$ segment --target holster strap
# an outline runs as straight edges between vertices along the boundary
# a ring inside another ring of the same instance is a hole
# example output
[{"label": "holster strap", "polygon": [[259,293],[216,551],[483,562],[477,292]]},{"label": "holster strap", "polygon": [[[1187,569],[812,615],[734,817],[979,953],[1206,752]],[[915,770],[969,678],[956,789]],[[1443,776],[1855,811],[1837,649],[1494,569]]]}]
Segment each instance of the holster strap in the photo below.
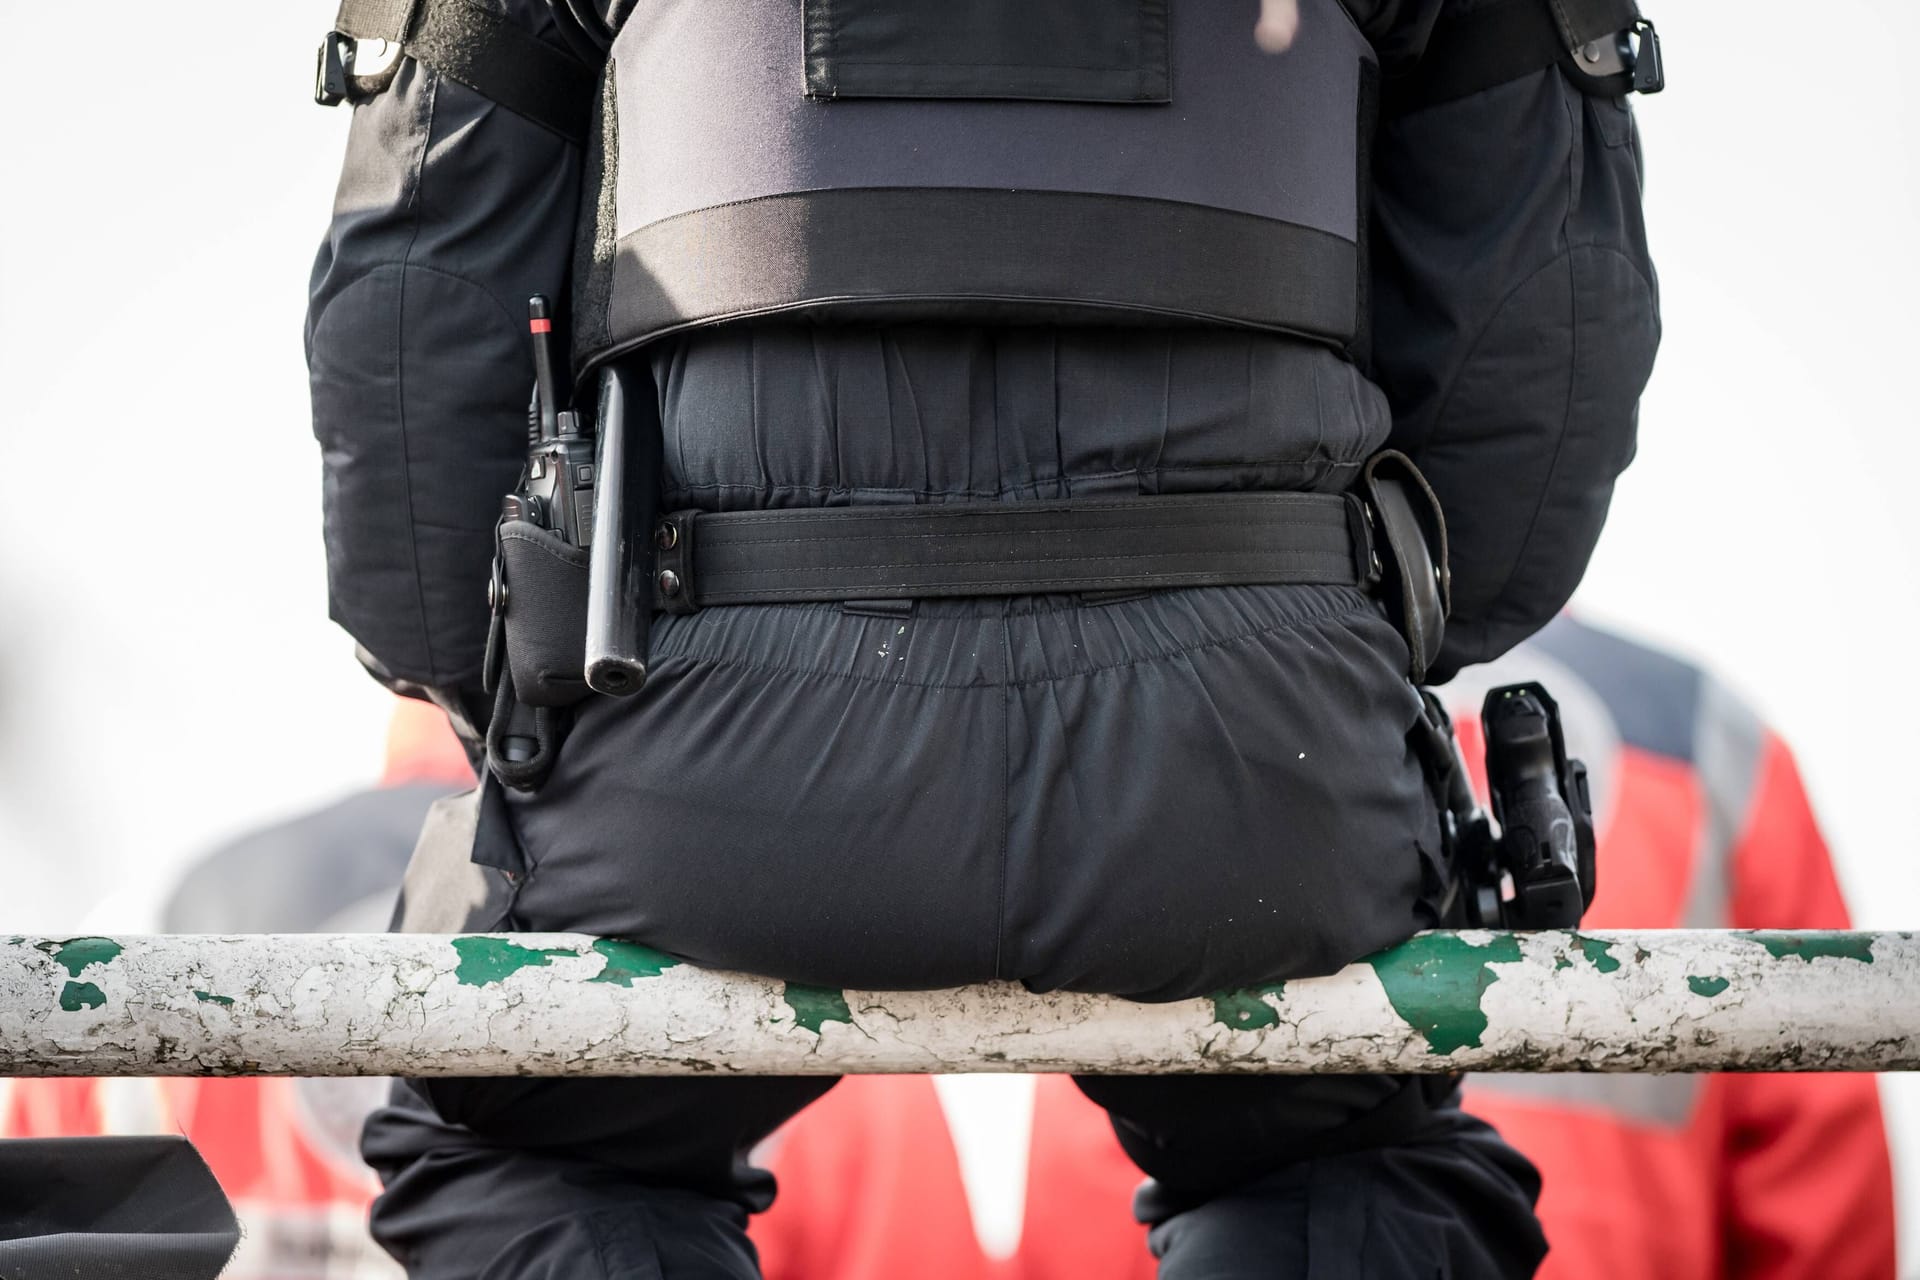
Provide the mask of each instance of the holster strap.
[{"label": "holster strap", "polygon": [[1010,504],[961,504],[724,513],[676,512],[657,531],[654,605],[659,610],[686,614],[708,605],[1127,591],[1206,586],[1270,584],[1373,585],[1379,562],[1361,504],[1350,494],[1244,493],[1090,499]]},{"label": "holster strap", "polygon": [[1391,449],[1372,456],[1363,471],[1362,487],[1387,549],[1386,590],[1388,609],[1408,643],[1410,659],[1409,678],[1416,684],[1424,683],[1426,673],[1439,658],[1446,618],[1450,612],[1450,577],[1445,520],[1438,498],[1410,458]]}]

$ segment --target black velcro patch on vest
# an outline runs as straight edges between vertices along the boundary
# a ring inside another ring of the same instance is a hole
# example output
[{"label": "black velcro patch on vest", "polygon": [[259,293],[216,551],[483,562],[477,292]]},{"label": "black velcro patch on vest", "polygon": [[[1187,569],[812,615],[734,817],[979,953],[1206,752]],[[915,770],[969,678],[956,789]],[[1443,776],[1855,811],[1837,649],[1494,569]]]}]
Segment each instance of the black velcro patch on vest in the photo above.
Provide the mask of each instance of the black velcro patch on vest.
[{"label": "black velcro patch on vest", "polygon": [[1006,99],[1153,104],[1171,101],[1167,0],[971,0],[966,5],[940,0],[804,0],[806,93],[813,98],[873,97]]}]

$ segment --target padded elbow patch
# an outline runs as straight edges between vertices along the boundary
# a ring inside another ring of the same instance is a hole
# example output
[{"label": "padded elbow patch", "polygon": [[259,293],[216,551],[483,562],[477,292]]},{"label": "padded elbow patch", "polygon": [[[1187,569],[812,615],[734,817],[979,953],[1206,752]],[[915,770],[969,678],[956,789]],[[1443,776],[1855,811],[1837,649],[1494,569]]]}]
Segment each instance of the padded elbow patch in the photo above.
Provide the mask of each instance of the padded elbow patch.
[{"label": "padded elbow patch", "polygon": [[429,685],[453,685],[478,679],[488,620],[485,593],[494,522],[524,455],[525,357],[514,320],[488,291],[462,278],[429,268],[391,263],[373,267],[337,293],[315,319],[311,332],[310,369],[314,429],[324,454],[324,510],[331,616],[398,678]]},{"label": "padded elbow patch", "polygon": [[1461,369],[1430,446],[1442,473],[1457,480],[1478,476],[1472,492],[1444,505],[1456,540],[1475,549],[1477,570],[1455,580],[1455,623],[1449,624],[1447,668],[1492,658],[1535,630],[1569,600],[1584,571],[1605,519],[1614,481],[1633,458],[1639,396],[1650,374],[1659,338],[1654,291],[1640,264],[1610,246],[1576,246],[1541,268],[1514,290],[1490,320]]},{"label": "padded elbow patch", "polygon": [[1660,335],[1657,288],[1641,211],[1639,154],[1631,111],[1622,100],[1584,96],[1556,70],[1398,117],[1383,128],[1376,169],[1375,359],[1396,416],[1392,442],[1415,459],[1440,499],[1448,520],[1453,592],[1445,644],[1430,677],[1439,683],[1463,665],[1492,659],[1554,617],[1577,587],[1599,535],[1616,479],[1634,455],[1638,399],[1650,374]]}]

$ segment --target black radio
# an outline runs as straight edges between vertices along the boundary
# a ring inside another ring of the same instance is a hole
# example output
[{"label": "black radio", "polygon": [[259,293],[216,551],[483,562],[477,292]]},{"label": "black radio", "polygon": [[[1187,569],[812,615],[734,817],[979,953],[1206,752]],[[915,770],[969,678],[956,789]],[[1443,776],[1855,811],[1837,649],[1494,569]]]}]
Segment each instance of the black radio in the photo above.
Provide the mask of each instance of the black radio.
[{"label": "black radio", "polygon": [[523,520],[555,534],[570,545],[583,548],[592,545],[596,475],[595,447],[591,429],[576,410],[560,408],[565,398],[552,354],[552,322],[548,299],[542,294],[529,299],[529,326],[534,352],[536,383],[529,409],[527,462],[515,491],[503,499],[501,520]]},{"label": "black radio", "polygon": [[545,777],[564,725],[559,713],[587,691],[578,673],[587,559],[593,539],[597,468],[592,428],[574,409],[562,407],[569,399],[554,357],[553,322],[548,298],[537,294],[527,304],[535,367],[535,386],[528,413],[528,457],[514,490],[502,499],[487,597],[491,616],[483,667],[482,686],[496,695],[487,735],[489,768],[507,786],[530,789]]}]

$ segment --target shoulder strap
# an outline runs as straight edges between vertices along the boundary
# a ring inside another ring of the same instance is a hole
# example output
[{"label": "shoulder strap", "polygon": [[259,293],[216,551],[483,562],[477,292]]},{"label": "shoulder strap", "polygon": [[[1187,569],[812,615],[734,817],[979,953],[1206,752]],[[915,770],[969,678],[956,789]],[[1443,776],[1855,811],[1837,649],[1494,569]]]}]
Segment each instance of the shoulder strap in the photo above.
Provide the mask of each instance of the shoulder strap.
[{"label": "shoulder strap", "polygon": [[[399,45],[401,52],[570,141],[582,144],[587,136],[600,73],[520,27],[467,0],[342,0],[335,22],[336,34],[357,39],[380,39]],[[380,92],[386,84],[357,79],[347,97]]]}]

